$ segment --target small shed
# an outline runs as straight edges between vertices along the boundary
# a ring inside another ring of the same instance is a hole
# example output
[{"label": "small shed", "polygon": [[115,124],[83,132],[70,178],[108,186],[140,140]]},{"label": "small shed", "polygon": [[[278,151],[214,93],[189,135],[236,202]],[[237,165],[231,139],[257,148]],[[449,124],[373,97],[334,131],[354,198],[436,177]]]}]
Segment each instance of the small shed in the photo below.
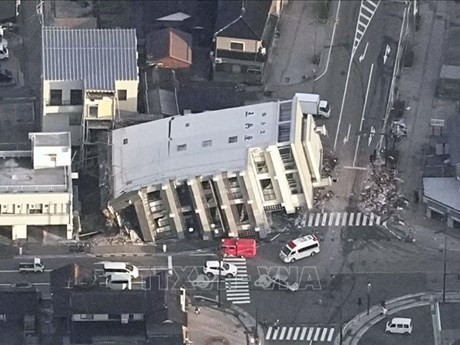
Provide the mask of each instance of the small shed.
[{"label": "small shed", "polygon": [[164,68],[179,69],[189,68],[192,64],[192,37],[190,34],[174,28],[166,28],[152,32],[147,36],[146,43],[146,47],[147,63],[150,65],[158,65]]},{"label": "small shed", "polygon": [[450,65],[442,65],[439,81],[439,95],[451,98],[458,99],[459,95],[460,83],[460,66]]}]

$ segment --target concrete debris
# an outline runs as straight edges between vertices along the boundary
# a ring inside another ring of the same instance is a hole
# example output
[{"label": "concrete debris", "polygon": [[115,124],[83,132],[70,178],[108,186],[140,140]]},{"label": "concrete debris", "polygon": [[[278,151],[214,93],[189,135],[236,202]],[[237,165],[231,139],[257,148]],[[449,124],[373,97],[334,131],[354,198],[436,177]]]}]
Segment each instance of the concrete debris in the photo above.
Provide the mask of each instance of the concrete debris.
[{"label": "concrete debris", "polygon": [[313,202],[314,208],[315,209],[319,211],[323,211],[327,202],[334,197],[335,194],[330,190],[326,191],[326,190],[318,188],[314,190]]},{"label": "concrete debris", "polygon": [[329,177],[333,177],[335,175],[335,171],[338,164],[338,158],[334,153],[333,151],[325,151],[323,155],[323,176]]},{"label": "concrete debris", "polygon": [[401,120],[392,121],[390,128],[390,135],[397,141],[401,140],[407,137],[407,127],[403,119],[399,119]]},{"label": "concrete debris", "polygon": [[394,170],[390,170],[385,167],[375,167],[369,171],[369,175],[366,180],[363,190],[360,194],[359,208],[368,214],[373,213],[380,216],[391,216],[408,207],[409,201],[400,191],[400,186],[404,181],[398,175],[398,171]]}]

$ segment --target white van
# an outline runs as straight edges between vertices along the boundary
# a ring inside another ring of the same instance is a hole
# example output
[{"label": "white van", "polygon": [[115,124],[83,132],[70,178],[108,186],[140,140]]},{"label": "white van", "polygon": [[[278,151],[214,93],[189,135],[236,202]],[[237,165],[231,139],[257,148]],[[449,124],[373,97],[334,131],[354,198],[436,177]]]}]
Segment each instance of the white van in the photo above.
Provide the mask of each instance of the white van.
[{"label": "white van", "polygon": [[387,322],[385,331],[387,332],[385,333],[402,334],[411,334],[412,332],[412,320],[409,318],[393,318],[392,320]]},{"label": "white van", "polygon": [[320,252],[320,247],[319,242],[314,235],[307,235],[288,242],[281,250],[279,256],[282,261],[286,263],[292,263],[300,259],[304,258],[308,256],[312,256]]},{"label": "white van", "polygon": [[130,274],[122,273],[116,273],[109,275],[106,279],[106,286],[111,289],[114,290],[123,290],[128,289],[130,290],[132,286],[131,281],[131,276]]},{"label": "white van", "polygon": [[127,263],[121,262],[104,262],[103,265],[103,273],[104,277],[108,277],[113,274],[127,274],[131,275],[132,278],[135,279],[139,277],[139,271],[137,267],[133,265]]}]

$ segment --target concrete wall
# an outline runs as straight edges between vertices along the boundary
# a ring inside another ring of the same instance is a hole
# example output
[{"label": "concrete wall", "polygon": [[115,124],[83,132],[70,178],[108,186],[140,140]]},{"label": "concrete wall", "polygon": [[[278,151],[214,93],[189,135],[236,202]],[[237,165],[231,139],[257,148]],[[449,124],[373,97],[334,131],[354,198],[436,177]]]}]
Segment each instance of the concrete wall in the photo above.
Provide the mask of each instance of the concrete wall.
[{"label": "concrete wall", "polygon": [[34,169],[47,168],[51,168],[59,166],[71,166],[71,151],[69,147],[61,146],[35,146],[33,149],[33,163]]}]

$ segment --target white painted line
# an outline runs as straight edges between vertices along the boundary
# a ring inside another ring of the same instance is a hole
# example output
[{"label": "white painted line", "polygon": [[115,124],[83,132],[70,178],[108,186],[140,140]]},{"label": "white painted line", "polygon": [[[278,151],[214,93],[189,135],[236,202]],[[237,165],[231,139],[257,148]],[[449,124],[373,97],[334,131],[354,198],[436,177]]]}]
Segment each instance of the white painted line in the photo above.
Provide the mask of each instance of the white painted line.
[{"label": "white painted line", "polygon": [[317,214],[319,213],[315,214],[316,215],[315,222],[315,227],[318,227],[320,223],[321,218],[321,214]]},{"label": "white painted line", "polygon": [[329,217],[328,226],[332,226],[333,225],[334,215],[336,213],[331,212],[330,214],[329,212]]},{"label": "white painted line", "polygon": [[297,340],[298,337],[301,329],[300,327],[296,327],[293,337],[292,341],[293,340]]},{"label": "white painted line", "polygon": [[245,300],[247,301],[232,301],[233,304],[249,304],[251,303],[250,300]]},{"label": "white painted line", "polygon": [[364,226],[367,226],[367,223],[369,218],[365,215],[364,214],[363,221],[362,225]]},{"label": "white painted line", "polygon": [[308,226],[311,227],[313,225],[314,215],[315,214],[311,213],[309,215],[308,222]]},{"label": "white painted line", "polygon": [[321,226],[326,226],[327,220],[327,218],[328,214],[326,213],[325,212],[322,216]]},{"label": "white painted line", "polygon": [[305,339],[305,336],[308,328],[306,327],[302,327],[302,332],[300,336],[300,339],[298,340],[302,340],[301,341]]},{"label": "white painted line", "polygon": [[285,335],[287,328],[288,327],[282,327],[281,333],[279,339],[280,340],[284,340]]},{"label": "white painted line", "polygon": [[361,225],[360,224],[362,214],[360,211],[357,215],[356,221],[355,224],[357,226]]},{"label": "white painted line", "polygon": [[270,340],[270,338],[273,328],[270,326],[267,331],[266,337],[265,338],[266,340]]},{"label": "white painted line", "polygon": [[376,221],[374,222],[378,225],[380,225],[381,220],[381,216],[376,216]]},{"label": "white painted line", "polygon": [[349,214],[346,212],[345,212],[341,215],[343,216],[342,220],[342,224],[340,225],[345,226],[347,222],[347,218]]},{"label": "white painted line", "polygon": [[249,300],[249,294],[245,296],[227,296],[227,299],[233,301]]},{"label": "white painted line", "polygon": [[331,328],[329,332],[328,339],[327,337],[327,342],[331,342],[333,337],[334,332],[334,328]]},{"label": "white painted line", "polygon": [[326,338],[327,334],[327,330],[329,329],[325,328],[324,328],[322,333],[321,336],[320,341],[323,342]]},{"label": "white painted line", "polygon": [[314,329],[314,327],[310,327],[309,331],[308,332],[307,339],[305,340],[309,341],[311,340]]},{"label": "white painted line", "polygon": [[172,256],[170,254],[168,257],[168,275],[172,276],[173,272]]},{"label": "white painted line", "polygon": [[246,259],[244,258],[224,258],[223,261],[226,262],[246,262]]},{"label": "white painted line", "polygon": [[340,224],[341,217],[341,213],[337,213],[337,216],[335,222],[335,226],[339,226]]},{"label": "white painted line", "polygon": [[354,213],[350,213],[349,221],[348,224],[349,226],[353,225],[354,215]]},{"label": "white painted line", "polygon": [[372,226],[374,223],[374,218],[375,216],[372,212],[370,215],[370,221],[369,225]]},{"label": "white painted line", "polygon": [[286,340],[290,340],[291,338],[294,327],[289,327],[288,332],[286,336]]},{"label": "white painted line", "polygon": [[319,327],[317,327],[316,330],[313,340],[313,341],[317,341],[319,337],[321,330],[321,328]]},{"label": "white painted line", "polygon": [[279,332],[279,328],[277,327],[276,327],[273,334],[272,340],[276,340]]},{"label": "white painted line", "polygon": [[378,4],[373,2],[374,1],[368,0],[367,1],[367,3],[371,4],[374,8],[377,8]]}]

